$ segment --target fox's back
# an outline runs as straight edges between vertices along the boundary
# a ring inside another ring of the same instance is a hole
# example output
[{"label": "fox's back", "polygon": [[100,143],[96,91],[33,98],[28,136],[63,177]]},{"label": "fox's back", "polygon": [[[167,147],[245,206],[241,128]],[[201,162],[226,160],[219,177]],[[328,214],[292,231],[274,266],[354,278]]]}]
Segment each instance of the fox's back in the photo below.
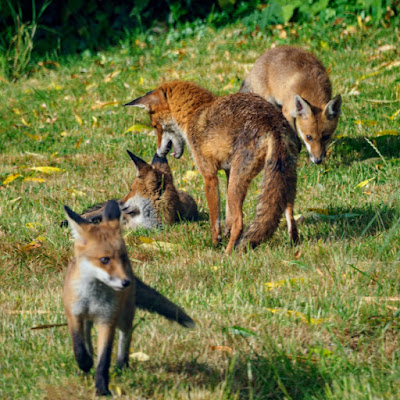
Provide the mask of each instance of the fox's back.
[{"label": "fox's back", "polygon": [[272,97],[278,105],[282,105],[286,98],[290,98],[297,94],[306,99],[312,104],[319,106],[325,105],[331,98],[332,92],[331,84],[325,68],[316,56],[302,49],[290,46],[281,46],[267,51],[256,60],[253,68],[246,79],[244,86],[248,86],[253,92],[262,96],[267,99]]},{"label": "fox's back", "polygon": [[272,135],[278,137],[284,134],[297,143],[297,137],[279,110],[259,96],[251,93],[236,93],[217,98],[210,106],[205,109],[198,115],[191,129],[196,132],[197,140],[214,153],[231,152],[238,148],[242,148],[261,137]]}]

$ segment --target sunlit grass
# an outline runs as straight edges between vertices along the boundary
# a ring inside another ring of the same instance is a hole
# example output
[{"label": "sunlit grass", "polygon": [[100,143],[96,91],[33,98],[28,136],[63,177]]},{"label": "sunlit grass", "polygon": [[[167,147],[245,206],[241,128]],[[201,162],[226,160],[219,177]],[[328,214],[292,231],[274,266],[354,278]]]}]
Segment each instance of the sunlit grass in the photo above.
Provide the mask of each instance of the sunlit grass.
[{"label": "sunlit grass", "polygon": [[[61,67],[50,64],[14,84],[0,83],[1,182],[14,173],[22,175],[0,188],[0,306],[2,318],[0,324],[0,396],[6,398],[93,398],[93,377],[79,377],[66,327],[31,331],[33,325],[65,322],[61,300],[62,282],[72,248],[68,230],[59,228],[65,203],[78,212],[95,203],[124,195],[134,174],[126,148],[150,162],[156,147],[155,136],[130,127],[149,124],[147,112],[121,106],[169,79],[191,79],[221,95],[239,90],[242,79],[257,57],[270,46],[288,43],[300,45],[312,50],[329,69],[335,92],[343,95],[343,114],[325,165],[311,165],[303,149],[298,168],[299,183],[295,214],[302,214],[300,248],[291,248],[284,222],[270,241],[245,254],[224,255],[223,248],[212,249],[209,221],[167,227],[163,232],[140,231],[140,235],[182,246],[176,251],[143,250],[137,233],[130,233],[126,239],[137,275],[185,308],[198,324],[196,330],[188,331],[155,316],[139,312],[137,320],[141,319],[132,343],[132,351],[149,354],[149,362],[133,362],[130,369],[121,373],[112,370],[111,389],[125,398],[189,399],[354,399],[399,398],[400,373],[397,311],[399,307],[400,215],[399,199],[400,163],[399,115],[393,117],[400,106],[397,50],[379,51],[379,46],[398,43],[398,32],[393,28],[343,34],[342,27],[324,29],[319,26],[287,27],[288,39],[280,39],[278,29],[252,35],[239,25],[219,31],[201,30],[201,37],[185,37],[174,42],[141,38],[90,57],[76,57],[61,61]],[[193,195],[203,216],[207,211],[201,175],[185,176],[186,171],[196,169],[187,149],[181,160],[169,160],[176,185]],[[257,182],[250,188],[244,210],[246,224],[253,218],[258,193]],[[58,167],[61,171],[47,174],[29,168],[43,166]],[[225,179],[220,177],[223,196],[225,192]],[[30,249],[23,247],[36,240],[37,245]],[[42,183],[24,178],[45,179]]]}]

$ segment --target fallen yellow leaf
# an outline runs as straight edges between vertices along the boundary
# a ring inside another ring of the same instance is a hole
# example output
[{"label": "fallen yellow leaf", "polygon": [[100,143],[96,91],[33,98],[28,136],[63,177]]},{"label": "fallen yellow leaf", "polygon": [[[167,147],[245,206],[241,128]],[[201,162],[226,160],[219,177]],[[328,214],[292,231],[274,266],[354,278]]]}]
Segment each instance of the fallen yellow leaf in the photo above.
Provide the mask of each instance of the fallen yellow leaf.
[{"label": "fallen yellow leaf", "polygon": [[74,146],[76,149],[80,149],[79,148],[82,142],[82,138],[83,137],[79,138],[77,142],[76,142]]},{"label": "fallen yellow leaf", "polygon": [[25,252],[29,251],[33,249],[41,247],[43,242],[47,239],[44,238],[46,237],[40,236],[38,237],[29,243],[21,247],[21,250]]},{"label": "fallen yellow leaf", "polygon": [[367,179],[361,182],[357,185],[356,184],[355,188],[360,188],[365,186],[370,182],[376,178],[374,177]]},{"label": "fallen yellow leaf", "polygon": [[74,114],[75,118],[79,125],[82,125],[83,123],[83,122],[80,116],[76,114]]},{"label": "fallen yellow leaf", "polygon": [[46,181],[46,180],[42,178],[31,177],[27,177],[23,179],[23,182],[37,182],[42,183]]},{"label": "fallen yellow leaf", "polygon": [[24,117],[22,117],[21,120],[22,124],[28,127],[32,125],[26,121]]},{"label": "fallen yellow leaf", "polygon": [[388,136],[399,136],[400,134],[400,132],[396,130],[383,130],[378,132],[377,132],[372,135],[373,137]]},{"label": "fallen yellow leaf", "polygon": [[301,312],[297,311],[290,310],[286,310],[281,308],[273,308],[275,309],[270,308],[266,308],[266,310],[271,312],[274,313],[282,314],[288,316],[293,316],[300,319],[301,321],[311,325],[312,324],[320,324],[326,321],[329,321],[329,318],[312,318],[307,316]]},{"label": "fallen yellow leaf", "polygon": [[109,82],[121,72],[120,70],[115,70],[117,71],[114,71],[108,75],[106,77],[104,80],[105,83],[108,83]]},{"label": "fallen yellow leaf", "polygon": [[129,357],[133,359],[141,362],[145,362],[149,360],[150,358],[150,356],[142,352],[135,352],[130,354]]},{"label": "fallen yellow leaf", "polygon": [[38,167],[32,167],[28,169],[48,174],[63,172],[66,170],[57,167],[45,166],[40,166]]},{"label": "fallen yellow leaf", "polygon": [[37,141],[42,141],[42,139],[43,139],[41,135],[37,135],[31,134],[27,132],[23,132],[24,134],[33,139]]},{"label": "fallen yellow leaf", "polygon": [[296,285],[296,284],[305,282],[305,279],[303,278],[290,278],[292,279],[288,279],[280,280],[272,282],[268,282],[264,284],[266,291],[269,291],[275,288],[291,285]]},{"label": "fallen yellow leaf", "polygon": [[95,104],[91,106],[91,110],[102,109],[106,107],[119,105],[122,102],[118,101],[111,101],[107,102],[98,102]]},{"label": "fallen yellow leaf", "polygon": [[12,182],[19,177],[23,176],[22,175],[18,173],[17,173],[9,175],[3,182],[3,185],[6,185]]},{"label": "fallen yellow leaf", "polygon": [[374,126],[378,124],[378,121],[372,120],[355,120],[354,123],[362,126],[366,125],[370,126]]},{"label": "fallen yellow leaf", "polygon": [[153,250],[158,250],[171,251],[176,250],[181,248],[181,246],[177,244],[159,241],[151,241],[153,242],[144,243],[140,244],[141,248],[143,248]]},{"label": "fallen yellow leaf", "polygon": [[142,243],[146,244],[153,243],[154,241],[153,239],[146,237],[144,237],[140,236],[139,239]]},{"label": "fallen yellow leaf", "polygon": [[194,179],[198,177],[199,175],[199,171],[195,170],[188,170],[183,177],[183,181],[189,181]]},{"label": "fallen yellow leaf", "polygon": [[227,346],[217,345],[211,345],[210,348],[210,350],[216,351],[222,351],[228,353],[230,355],[232,355],[233,351],[231,347]]},{"label": "fallen yellow leaf", "polygon": [[150,126],[149,126],[141,124],[137,124],[133,125],[126,130],[125,133],[134,132],[139,132],[143,130],[149,130],[154,129]]}]

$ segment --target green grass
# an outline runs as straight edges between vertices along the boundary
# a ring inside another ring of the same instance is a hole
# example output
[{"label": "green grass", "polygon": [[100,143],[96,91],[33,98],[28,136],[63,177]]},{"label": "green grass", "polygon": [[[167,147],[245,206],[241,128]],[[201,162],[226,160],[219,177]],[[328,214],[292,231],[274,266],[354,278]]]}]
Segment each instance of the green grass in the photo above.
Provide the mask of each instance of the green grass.
[{"label": "green grass", "polygon": [[[396,312],[400,305],[399,289],[400,233],[399,183],[400,179],[400,138],[392,132],[399,132],[400,116],[389,119],[400,107],[399,65],[387,66],[400,58],[398,50],[378,51],[385,44],[397,46],[400,32],[394,28],[343,32],[345,28],[310,25],[286,27],[288,37],[280,40],[278,28],[252,34],[237,25],[219,31],[203,28],[193,38],[177,34],[174,41],[163,38],[140,38],[92,56],[70,57],[57,65],[44,63],[30,76],[10,85],[0,80],[0,136],[1,182],[14,173],[22,176],[0,187],[0,350],[0,397],[10,399],[35,398],[40,399],[93,398],[93,373],[87,378],[78,375],[66,327],[31,331],[33,325],[65,322],[61,298],[64,271],[73,252],[68,230],[59,228],[65,203],[78,212],[95,203],[124,195],[134,173],[126,148],[149,161],[156,149],[155,136],[126,130],[136,124],[150,125],[146,111],[120,106],[169,79],[190,79],[221,95],[237,91],[244,76],[259,55],[273,44],[296,44],[312,50],[330,70],[334,91],[343,95],[343,114],[325,164],[318,166],[311,164],[303,148],[298,167],[299,184],[295,212],[305,218],[299,227],[302,242],[298,249],[290,248],[284,222],[270,241],[245,254],[224,255],[223,248],[212,249],[209,221],[167,227],[161,232],[139,232],[155,239],[182,245],[179,251],[153,251],[141,249],[137,232],[128,234],[127,241],[136,275],[184,307],[197,323],[197,329],[188,331],[157,316],[139,312],[131,351],[149,354],[148,362],[133,362],[130,369],[121,373],[112,368],[111,388],[124,398],[185,399],[392,399],[400,398],[399,322]],[[202,178],[185,179],[185,172],[195,168],[187,148],[181,160],[169,160],[177,186],[193,194],[203,215],[207,213]],[[244,207],[246,225],[253,218],[259,179],[251,187]],[[29,168],[49,165],[65,170],[49,176]],[[39,236],[46,238],[38,247],[28,250],[23,247]],[[25,177],[44,178],[45,182],[23,181]],[[357,184],[372,178],[367,185],[357,188]]]}]

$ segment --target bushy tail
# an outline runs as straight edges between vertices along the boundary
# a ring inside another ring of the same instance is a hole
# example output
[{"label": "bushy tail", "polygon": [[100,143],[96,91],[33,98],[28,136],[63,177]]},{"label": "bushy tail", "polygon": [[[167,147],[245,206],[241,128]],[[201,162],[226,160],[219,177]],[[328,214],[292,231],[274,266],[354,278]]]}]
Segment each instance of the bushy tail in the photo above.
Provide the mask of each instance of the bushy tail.
[{"label": "bushy tail", "polygon": [[195,325],[194,321],[179,307],[170,301],[164,296],[152,288],[147,285],[135,276],[136,290],[136,305],[138,308],[146,310],[150,312],[155,312],[172,321],[177,322],[183,326],[189,328],[193,328]]},{"label": "bushy tail", "polygon": [[288,149],[282,141],[270,152],[270,156],[266,158],[263,173],[261,193],[256,208],[256,215],[251,224],[243,235],[239,243],[239,247],[243,249],[249,245],[253,248],[260,244],[261,240],[266,240],[270,238],[276,230],[279,224],[281,216],[289,202],[293,204],[296,195],[297,173],[296,169],[297,159],[288,153]]}]

